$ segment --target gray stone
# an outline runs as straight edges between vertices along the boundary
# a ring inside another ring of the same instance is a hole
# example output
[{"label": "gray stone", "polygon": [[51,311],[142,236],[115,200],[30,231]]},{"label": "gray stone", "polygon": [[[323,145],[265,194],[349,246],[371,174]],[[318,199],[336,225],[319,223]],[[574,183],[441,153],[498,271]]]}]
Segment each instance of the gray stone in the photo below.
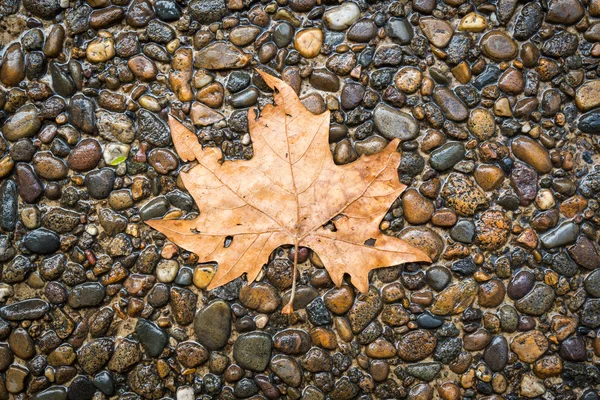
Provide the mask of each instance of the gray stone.
[{"label": "gray stone", "polygon": [[408,114],[381,103],[375,109],[373,113],[373,119],[376,129],[386,138],[390,140],[397,138],[403,141],[411,140],[417,137],[419,132],[419,124],[413,117]]},{"label": "gray stone", "polygon": [[235,342],[233,350],[233,356],[235,360],[242,368],[257,372],[261,372],[265,370],[270,360],[272,348],[272,338],[267,332],[251,332],[240,335]]}]

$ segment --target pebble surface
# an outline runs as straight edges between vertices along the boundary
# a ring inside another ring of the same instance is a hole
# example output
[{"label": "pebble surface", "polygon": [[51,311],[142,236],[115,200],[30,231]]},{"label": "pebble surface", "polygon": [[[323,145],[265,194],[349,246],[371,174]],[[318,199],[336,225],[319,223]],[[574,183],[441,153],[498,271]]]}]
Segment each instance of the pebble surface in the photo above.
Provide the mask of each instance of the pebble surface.
[{"label": "pebble surface", "polygon": [[[0,398],[45,400],[160,399],[415,399],[598,399],[600,383],[600,135],[600,0],[551,0],[544,2],[437,0],[283,0],[271,1],[237,0],[0,0],[0,389]],[[254,69],[258,68],[283,79],[296,91],[304,106],[314,113],[331,112],[329,147],[338,166],[381,151],[392,139],[400,138],[398,178],[407,187],[379,224],[382,232],[401,238],[427,253],[434,263],[393,266],[372,271],[368,293],[359,293],[348,280],[336,289],[316,253],[301,247],[293,315],[280,312],[291,296],[293,252],[282,246],[270,256],[256,282],[249,284],[243,278],[207,292],[218,265],[197,263],[198,257],[176,246],[143,222],[155,218],[194,218],[201,211],[177,175],[187,166],[174,149],[166,121],[170,113],[197,133],[201,145],[220,148],[226,163],[253,157],[247,110],[272,103],[272,93]]]}]

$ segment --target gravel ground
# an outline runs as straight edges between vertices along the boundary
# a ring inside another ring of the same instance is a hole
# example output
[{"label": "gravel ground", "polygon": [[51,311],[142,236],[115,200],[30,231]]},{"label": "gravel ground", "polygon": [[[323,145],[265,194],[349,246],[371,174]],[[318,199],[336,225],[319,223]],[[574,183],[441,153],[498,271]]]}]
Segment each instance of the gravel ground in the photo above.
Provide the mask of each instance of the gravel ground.
[{"label": "gravel ground", "polygon": [[[0,0],[0,399],[74,400],[105,399],[397,399],[598,399],[600,382],[600,252],[598,228],[600,221],[600,107],[600,0],[551,0],[542,2],[437,0],[368,1],[302,0]],[[280,77],[294,88],[307,108],[316,114],[331,110],[330,143],[335,163],[345,164],[383,149],[392,138],[401,139],[399,180],[409,186],[379,225],[383,232],[407,240],[430,255],[433,264],[404,264],[374,271],[369,292],[361,295],[349,282],[336,289],[317,255],[302,247],[294,314],[280,313],[291,292],[293,251],[283,246],[268,258],[257,282],[248,286],[243,277],[212,291],[205,290],[218,266],[197,263],[198,256],[178,248],[143,222],[155,218],[191,218],[201,212],[177,176],[185,164],[174,150],[166,121],[170,113],[195,130],[202,145],[219,147],[228,163],[253,157],[246,111],[272,102],[272,93],[254,69]]]}]

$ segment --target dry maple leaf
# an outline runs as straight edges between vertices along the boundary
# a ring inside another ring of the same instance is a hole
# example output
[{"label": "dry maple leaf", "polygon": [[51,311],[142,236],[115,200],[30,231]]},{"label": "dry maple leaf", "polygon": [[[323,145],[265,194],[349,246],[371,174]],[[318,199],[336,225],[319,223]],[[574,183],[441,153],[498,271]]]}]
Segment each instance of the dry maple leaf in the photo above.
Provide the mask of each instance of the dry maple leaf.
[{"label": "dry maple leaf", "polygon": [[[185,186],[199,206],[201,214],[194,220],[151,220],[146,222],[181,247],[198,255],[200,262],[217,261],[218,269],[208,289],[224,285],[246,272],[248,283],[256,278],[272,251],[280,245],[290,243],[309,247],[318,254],[335,284],[340,287],[345,273],[362,293],[368,290],[368,275],[370,270],[407,262],[431,261],[426,254],[403,241],[380,232],[379,225],[391,204],[406,187],[399,182],[397,171],[401,156],[396,150],[399,142],[396,138],[382,151],[374,155],[361,157],[351,164],[335,166],[328,141],[330,115],[328,111],[316,116],[304,107],[291,87],[279,79],[258,71],[274,92],[275,105],[265,105],[258,120],[255,110],[249,110],[248,120],[254,153],[252,160],[223,162],[220,151],[215,148],[202,148],[197,136],[172,117],[168,119],[175,148],[184,161],[197,160],[198,164],[180,175]],[[335,229],[328,229],[323,226],[333,220]]]}]

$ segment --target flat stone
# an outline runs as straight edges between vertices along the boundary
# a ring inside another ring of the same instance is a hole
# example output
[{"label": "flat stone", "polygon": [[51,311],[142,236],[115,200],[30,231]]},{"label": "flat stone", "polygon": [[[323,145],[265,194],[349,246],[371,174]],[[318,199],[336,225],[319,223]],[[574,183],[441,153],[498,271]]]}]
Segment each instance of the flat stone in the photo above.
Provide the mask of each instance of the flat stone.
[{"label": "flat stone", "polygon": [[135,328],[135,332],[138,340],[146,352],[151,357],[158,357],[162,352],[168,341],[168,334],[151,321],[139,318]]},{"label": "flat stone", "polygon": [[516,302],[515,305],[516,309],[521,312],[530,315],[539,316],[550,310],[554,304],[555,296],[554,290],[549,286],[543,283],[537,283],[534,287],[527,295]]},{"label": "flat stone", "polygon": [[235,360],[241,367],[252,371],[261,372],[265,370],[270,361],[272,348],[272,339],[270,335],[264,332],[251,332],[240,335],[235,342],[233,350],[233,356]]},{"label": "flat stone", "polygon": [[194,322],[194,331],[199,342],[210,350],[217,350],[223,348],[228,342],[231,332],[231,312],[227,303],[221,300],[216,300],[197,312]]},{"label": "flat stone", "polygon": [[431,308],[431,313],[438,315],[454,315],[462,312],[474,302],[478,289],[477,283],[472,279],[465,279],[458,283],[448,287],[438,294]]},{"label": "flat stone", "polygon": [[373,120],[376,128],[386,139],[390,140],[397,138],[403,141],[415,139],[419,133],[419,125],[412,116],[408,114],[381,103],[375,109],[373,113]]},{"label": "flat stone", "polygon": [[433,98],[434,102],[440,107],[449,120],[460,122],[466,120],[469,116],[469,110],[455,94],[452,90],[444,86],[438,86],[434,89]]},{"label": "flat stone", "polygon": [[244,68],[249,63],[252,58],[252,54],[245,53],[237,47],[226,42],[215,42],[200,50],[196,58],[199,62],[198,67],[210,70],[218,70]]},{"label": "flat stone", "polygon": [[13,303],[0,308],[0,316],[5,319],[11,321],[36,320],[46,315],[50,308],[49,303],[41,299],[32,298],[32,299],[23,300],[19,302]]}]

